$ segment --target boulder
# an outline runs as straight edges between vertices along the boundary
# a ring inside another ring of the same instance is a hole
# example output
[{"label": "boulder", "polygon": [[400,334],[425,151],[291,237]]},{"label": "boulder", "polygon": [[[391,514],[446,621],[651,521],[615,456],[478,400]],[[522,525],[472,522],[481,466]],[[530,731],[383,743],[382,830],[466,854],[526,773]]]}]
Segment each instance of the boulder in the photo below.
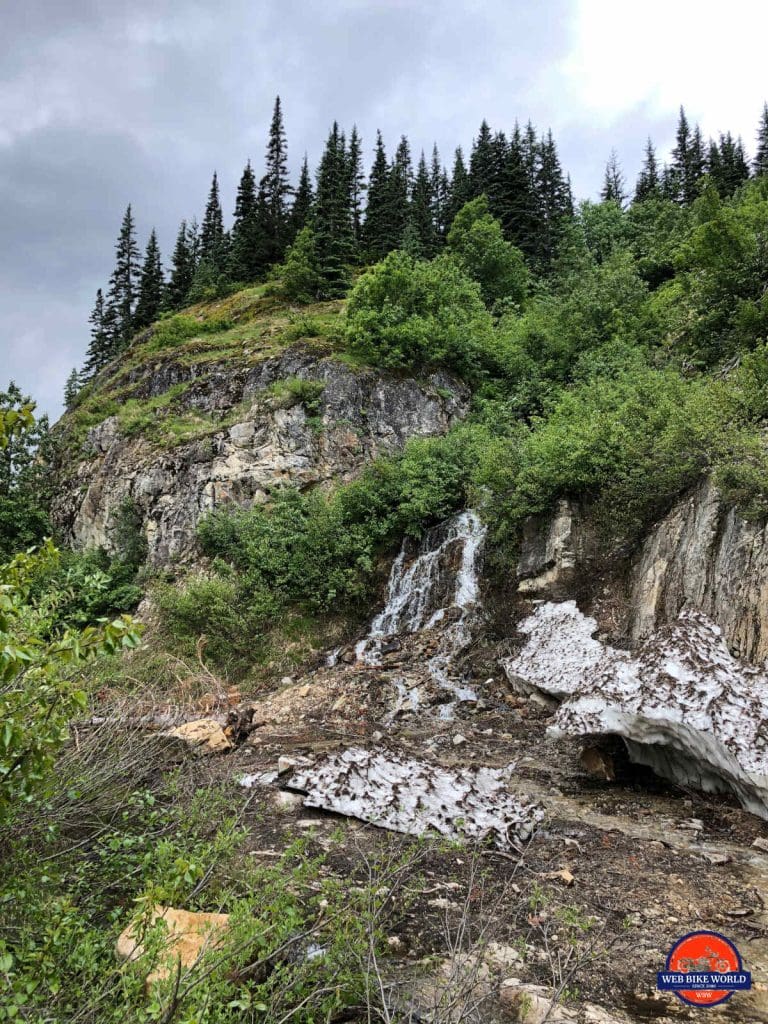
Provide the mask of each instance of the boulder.
[{"label": "boulder", "polygon": [[719,628],[700,612],[683,611],[674,625],[664,626],[632,652],[616,649],[595,638],[596,620],[583,615],[573,601],[543,604],[518,627],[528,638],[522,650],[504,664],[509,677],[525,689],[537,688],[562,700],[550,727],[550,734],[588,737],[621,736],[633,761],[650,766],[660,775],[682,785],[713,792],[733,792],[746,809],[768,819],[768,673],[730,655]]},{"label": "boulder", "polygon": [[[128,961],[139,961],[146,953],[145,943],[156,927],[164,927],[165,933],[158,962],[146,979],[147,987],[172,977],[178,969],[179,963],[182,968],[192,968],[206,951],[220,947],[229,922],[229,914],[192,912],[156,904],[126,927],[117,939],[116,952],[119,957]],[[146,944],[154,950],[155,944],[151,941]]]},{"label": "boulder", "polygon": [[212,754],[217,753],[225,753],[233,749],[233,744],[218,721],[214,719],[209,718],[185,723],[162,734],[182,741],[196,753]]}]

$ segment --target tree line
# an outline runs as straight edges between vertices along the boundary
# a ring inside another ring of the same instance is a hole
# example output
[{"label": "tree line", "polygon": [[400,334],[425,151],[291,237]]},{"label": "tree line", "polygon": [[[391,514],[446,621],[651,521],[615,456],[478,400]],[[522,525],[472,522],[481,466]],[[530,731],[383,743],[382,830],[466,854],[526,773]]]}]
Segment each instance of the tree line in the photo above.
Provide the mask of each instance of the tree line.
[{"label": "tree line", "polygon": [[[165,311],[174,311],[264,278],[288,257],[286,268],[304,298],[330,298],[346,294],[351,268],[380,260],[397,248],[417,257],[430,258],[442,248],[458,211],[475,198],[486,196],[489,212],[500,222],[505,239],[519,248],[535,275],[550,273],[574,210],[572,190],[551,132],[540,136],[530,122],[507,135],[482,122],[467,159],[459,146],[449,173],[435,145],[428,160],[423,151],[415,162],[407,138],[402,136],[390,158],[380,131],[376,138],[373,161],[367,177],[364,170],[362,140],[354,126],[349,136],[334,122],[313,177],[305,155],[297,185],[290,183],[282,105],[276,98],[266,148],[265,172],[259,180],[249,160],[239,181],[231,227],[226,229],[218,178],[214,172],[201,223],[184,220],[179,227],[167,272],[164,268],[154,228],[141,257],[131,205],[125,211],[116,245],[115,265],[106,290],[99,289],[90,318],[90,341],[84,367],[70,373],[64,397],[69,408],[83,385]],[[768,103],[759,123],[757,152],[750,168],[742,142],[727,133],[705,144],[699,125],[691,126],[682,107],[670,163],[661,167],[650,139],[631,202],[661,199],[689,206],[698,195],[701,178],[708,175],[722,196],[731,195],[748,177],[768,172]],[[610,154],[600,198],[625,206],[629,197],[617,156]]]}]

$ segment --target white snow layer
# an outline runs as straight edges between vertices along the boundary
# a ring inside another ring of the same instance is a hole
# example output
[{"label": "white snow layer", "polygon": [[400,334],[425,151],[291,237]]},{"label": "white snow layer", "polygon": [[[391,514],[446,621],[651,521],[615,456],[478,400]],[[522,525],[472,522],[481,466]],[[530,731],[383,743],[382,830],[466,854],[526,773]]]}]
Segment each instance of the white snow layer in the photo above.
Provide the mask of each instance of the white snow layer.
[{"label": "white snow layer", "polygon": [[474,768],[450,770],[405,757],[388,750],[369,750],[354,747],[328,757],[312,768],[299,768],[285,784],[289,788],[306,792],[305,806],[321,808],[357,818],[383,828],[414,835],[423,835],[431,830],[452,839],[491,839],[498,848],[507,849],[517,840],[527,840],[543,816],[542,808],[532,801],[515,797],[506,787],[506,779],[512,769]]},{"label": "white snow layer", "polygon": [[512,682],[525,690],[537,689],[563,700],[550,727],[551,734],[593,736],[610,734],[624,737],[632,760],[651,766],[657,773],[676,782],[712,792],[732,791],[746,809],[768,819],[768,674],[731,656],[718,627],[701,613],[684,610],[675,625],[663,627],[632,653],[616,649],[595,640],[596,622],[579,611],[574,601],[544,604],[518,627],[529,637],[522,651],[503,666]]}]

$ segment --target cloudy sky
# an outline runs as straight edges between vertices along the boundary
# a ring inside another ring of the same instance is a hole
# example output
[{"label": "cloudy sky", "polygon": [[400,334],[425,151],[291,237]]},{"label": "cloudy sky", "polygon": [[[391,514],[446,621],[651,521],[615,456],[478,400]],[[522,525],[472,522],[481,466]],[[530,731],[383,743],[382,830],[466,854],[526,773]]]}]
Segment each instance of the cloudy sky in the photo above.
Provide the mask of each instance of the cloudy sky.
[{"label": "cloudy sky", "polygon": [[241,168],[249,157],[260,167],[274,95],[282,96],[292,165],[296,169],[305,150],[314,163],[333,118],[349,129],[356,122],[369,155],[377,127],[390,145],[405,131],[416,153],[436,141],[447,162],[458,143],[467,150],[483,116],[496,130],[530,118],[541,129],[552,127],[578,197],[595,196],[610,149],[615,146],[627,175],[634,178],[648,134],[663,152],[671,146],[680,102],[708,135],[727,129],[743,135],[749,150],[766,93],[764,47],[768,32],[768,5],[762,0],[646,0],[643,5],[616,0],[137,0],[0,0],[0,389],[13,377],[48,412],[58,415],[65,376],[83,361],[92,296],[111,271],[114,242],[125,205],[133,203],[142,246],[153,224],[167,253],[181,218],[201,214],[213,168],[219,172],[228,214]]}]

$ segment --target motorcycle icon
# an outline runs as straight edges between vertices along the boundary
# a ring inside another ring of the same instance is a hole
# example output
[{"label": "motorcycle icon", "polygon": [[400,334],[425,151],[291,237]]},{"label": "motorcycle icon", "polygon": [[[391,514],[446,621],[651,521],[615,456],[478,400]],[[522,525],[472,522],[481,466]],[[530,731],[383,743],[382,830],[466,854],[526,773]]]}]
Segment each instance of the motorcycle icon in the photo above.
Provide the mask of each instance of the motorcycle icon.
[{"label": "motorcycle icon", "polygon": [[731,970],[731,966],[726,960],[718,959],[718,954],[713,951],[710,947],[705,947],[704,956],[693,958],[681,958],[678,962],[678,970],[684,973],[694,972],[695,973],[726,973]]}]

